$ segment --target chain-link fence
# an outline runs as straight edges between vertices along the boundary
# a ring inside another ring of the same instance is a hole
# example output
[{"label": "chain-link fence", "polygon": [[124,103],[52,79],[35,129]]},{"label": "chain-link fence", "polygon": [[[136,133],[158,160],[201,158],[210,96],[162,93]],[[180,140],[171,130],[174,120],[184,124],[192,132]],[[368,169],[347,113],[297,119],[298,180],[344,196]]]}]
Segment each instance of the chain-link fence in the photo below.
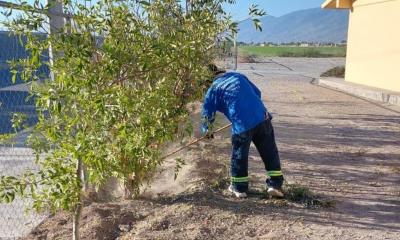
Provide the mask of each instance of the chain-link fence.
[{"label": "chain-link fence", "polygon": [[218,52],[217,59],[217,65],[222,68],[229,70],[235,70],[237,69],[238,59],[238,49],[235,43],[231,41],[227,40],[219,40],[221,41],[217,41],[217,48]]},{"label": "chain-link fence", "polygon": [[[6,31],[0,32],[0,134],[16,133],[12,125],[12,119],[14,114],[23,114],[27,127],[17,133],[16,137],[9,143],[0,143],[0,176],[5,175],[17,176],[28,169],[35,170],[34,158],[33,151],[26,144],[26,139],[29,134],[30,129],[37,121],[37,117],[34,104],[34,99],[29,97],[29,84],[23,82],[18,75],[14,84],[12,81],[12,75],[9,68],[8,61],[15,60],[26,57],[27,53],[23,46],[23,41]],[[26,212],[26,207],[29,206],[29,200],[16,199],[10,204],[0,204],[0,239],[15,239],[24,236],[43,220],[43,216],[38,215],[33,212]],[[44,66],[39,70],[44,73],[48,73],[48,69]]]}]

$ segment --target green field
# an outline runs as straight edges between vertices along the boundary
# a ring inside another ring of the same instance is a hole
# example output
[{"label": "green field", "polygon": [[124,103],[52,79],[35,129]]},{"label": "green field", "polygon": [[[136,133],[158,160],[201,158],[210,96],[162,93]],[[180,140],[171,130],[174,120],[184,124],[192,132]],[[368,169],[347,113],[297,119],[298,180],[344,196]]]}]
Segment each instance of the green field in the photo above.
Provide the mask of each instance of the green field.
[{"label": "green field", "polygon": [[346,47],[299,47],[277,46],[264,46],[266,47],[258,46],[240,46],[239,49],[240,53],[247,55],[251,55],[271,57],[346,57]]}]

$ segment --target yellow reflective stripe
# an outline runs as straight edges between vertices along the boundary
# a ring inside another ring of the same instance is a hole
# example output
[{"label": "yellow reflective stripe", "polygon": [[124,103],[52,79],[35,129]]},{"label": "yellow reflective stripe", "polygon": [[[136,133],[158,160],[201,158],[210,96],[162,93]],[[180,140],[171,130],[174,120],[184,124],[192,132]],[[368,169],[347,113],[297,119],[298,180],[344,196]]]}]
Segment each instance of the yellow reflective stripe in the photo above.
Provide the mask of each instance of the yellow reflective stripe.
[{"label": "yellow reflective stripe", "polygon": [[238,183],[243,182],[247,182],[249,181],[249,177],[231,177],[231,181],[234,182]]},{"label": "yellow reflective stripe", "polygon": [[272,177],[273,176],[282,176],[282,172],[280,171],[269,171],[268,170],[267,175]]}]

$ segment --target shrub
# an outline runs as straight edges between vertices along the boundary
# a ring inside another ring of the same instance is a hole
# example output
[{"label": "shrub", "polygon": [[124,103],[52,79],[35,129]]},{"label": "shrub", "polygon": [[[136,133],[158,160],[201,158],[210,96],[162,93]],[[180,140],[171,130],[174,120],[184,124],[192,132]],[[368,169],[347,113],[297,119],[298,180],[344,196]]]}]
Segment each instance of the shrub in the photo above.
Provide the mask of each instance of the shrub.
[{"label": "shrub", "polygon": [[321,74],[321,77],[331,77],[344,78],[345,76],[345,67],[343,66],[337,66],[339,67],[335,67]]}]

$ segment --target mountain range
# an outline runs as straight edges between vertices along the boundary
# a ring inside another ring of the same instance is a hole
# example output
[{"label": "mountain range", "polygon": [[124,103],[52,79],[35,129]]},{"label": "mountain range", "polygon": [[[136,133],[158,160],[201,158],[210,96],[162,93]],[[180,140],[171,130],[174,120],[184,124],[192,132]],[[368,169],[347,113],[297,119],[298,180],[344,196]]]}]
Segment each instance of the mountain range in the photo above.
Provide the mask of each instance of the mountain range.
[{"label": "mountain range", "polygon": [[294,12],[278,17],[268,16],[261,18],[263,32],[256,31],[252,20],[248,19],[239,23],[238,41],[248,43],[261,43],[266,42],[279,43],[302,42],[329,43],[339,43],[346,40],[347,36],[349,16],[349,10],[327,10],[319,8],[313,8]]}]

